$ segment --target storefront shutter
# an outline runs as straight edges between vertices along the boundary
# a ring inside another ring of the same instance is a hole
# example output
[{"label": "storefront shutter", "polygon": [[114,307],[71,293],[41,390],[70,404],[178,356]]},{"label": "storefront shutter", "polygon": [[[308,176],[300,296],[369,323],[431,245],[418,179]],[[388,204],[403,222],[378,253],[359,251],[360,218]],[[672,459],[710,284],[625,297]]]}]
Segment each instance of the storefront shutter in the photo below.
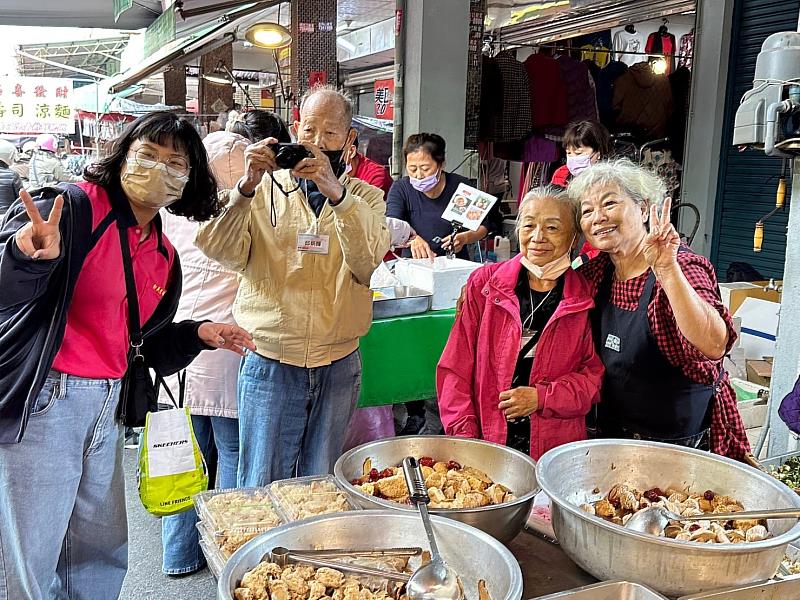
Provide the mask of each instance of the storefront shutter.
[{"label": "storefront shutter", "polygon": [[722,282],[731,262],[748,262],[766,277],[782,278],[784,265],[788,208],[766,222],[762,253],[753,253],[753,233],[755,222],[774,208],[777,179],[781,169],[781,159],[766,156],[762,151],[752,150],[741,152],[731,145],[735,112],[744,93],[752,88],[756,61],[763,42],[771,33],[796,30],[800,11],[800,0],[737,0],[735,7],[722,147],[711,258]]}]

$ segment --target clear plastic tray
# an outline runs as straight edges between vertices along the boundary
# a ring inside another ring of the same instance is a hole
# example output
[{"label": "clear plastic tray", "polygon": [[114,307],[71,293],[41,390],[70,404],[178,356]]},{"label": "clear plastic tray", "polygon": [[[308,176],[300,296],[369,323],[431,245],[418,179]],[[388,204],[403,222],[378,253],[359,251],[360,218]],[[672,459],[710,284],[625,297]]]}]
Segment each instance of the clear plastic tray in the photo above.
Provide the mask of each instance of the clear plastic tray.
[{"label": "clear plastic tray", "polygon": [[361,509],[349,497],[347,493],[336,481],[331,475],[291,479],[276,481],[271,485],[270,490],[286,520],[293,521],[314,517],[319,515]]},{"label": "clear plastic tray", "polygon": [[233,533],[254,530],[261,532],[266,531],[284,523],[283,519],[267,487],[251,488],[212,490],[195,495],[194,499],[195,507],[201,520],[209,531],[215,534],[226,535]]},{"label": "clear plastic tray", "polygon": [[202,537],[199,541],[199,545],[206,559],[209,570],[216,579],[218,579],[221,572],[222,572],[224,565],[217,549],[213,545],[209,545]]},{"label": "clear plastic tray", "polygon": [[216,548],[224,563],[242,546],[259,535],[271,529],[273,527],[246,526],[233,527],[220,532],[211,531],[206,524],[201,521],[197,523],[197,528],[202,538],[208,546]]}]

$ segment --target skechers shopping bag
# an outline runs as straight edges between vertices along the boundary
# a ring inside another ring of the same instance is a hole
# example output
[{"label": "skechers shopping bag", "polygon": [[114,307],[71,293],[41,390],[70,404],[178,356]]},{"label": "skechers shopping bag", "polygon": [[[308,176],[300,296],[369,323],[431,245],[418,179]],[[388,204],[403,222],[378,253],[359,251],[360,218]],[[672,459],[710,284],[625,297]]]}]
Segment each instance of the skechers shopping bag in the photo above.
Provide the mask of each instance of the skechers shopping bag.
[{"label": "skechers shopping bag", "polygon": [[[157,516],[167,516],[186,511],[193,507],[192,496],[208,489],[208,477],[206,465],[193,431],[191,418],[188,408],[183,406],[184,379],[181,379],[180,401],[171,408],[148,413],[139,448],[138,483],[140,499],[146,510]],[[173,397],[164,383],[168,396]]]}]

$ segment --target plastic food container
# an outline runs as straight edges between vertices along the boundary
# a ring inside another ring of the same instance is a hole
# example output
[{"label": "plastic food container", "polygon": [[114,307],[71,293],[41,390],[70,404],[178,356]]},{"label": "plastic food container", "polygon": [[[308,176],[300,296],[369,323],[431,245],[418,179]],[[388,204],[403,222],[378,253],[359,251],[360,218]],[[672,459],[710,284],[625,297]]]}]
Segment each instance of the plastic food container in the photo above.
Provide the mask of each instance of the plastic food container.
[{"label": "plastic food container", "polygon": [[438,257],[432,262],[427,259],[411,259],[398,261],[395,267],[395,274],[404,286],[411,286],[432,292],[431,310],[440,310],[454,308],[462,288],[466,283],[471,273],[483,264],[456,258]]},{"label": "plastic food container", "polygon": [[224,563],[221,559],[218,552],[213,545],[209,546],[205,540],[201,537],[199,541],[199,545],[205,557],[209,569],[214,577],[218,579],[221,572],[224,567]]},{"label": "plastic food container", "polygon": [[270,490],[286,520],[295,521],[309,518],[325,514],[355,510],[361,509],[350,500],[344,489],[339,486],[334,478],[328,475],[284,480],[274,482],[271,486]]},{"label": "plastic food container", "polygon": [[267,487],[255,488],[212,490],[198,494],[194,498],[195,507],[200,518],[212,533],[224,533],[230,529],[251,528],[259,528],[263,531],[276,527],[284,522],[275,505],[274,501]]}]

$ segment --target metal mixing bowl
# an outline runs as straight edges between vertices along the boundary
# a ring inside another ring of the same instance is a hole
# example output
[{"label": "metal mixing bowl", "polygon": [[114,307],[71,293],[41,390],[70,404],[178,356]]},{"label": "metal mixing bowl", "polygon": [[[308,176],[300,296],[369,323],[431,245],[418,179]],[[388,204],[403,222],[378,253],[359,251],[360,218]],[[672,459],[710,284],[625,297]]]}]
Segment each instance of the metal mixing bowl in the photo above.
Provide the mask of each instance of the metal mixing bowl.
[{"label": "metal mixing bowl", "polygon": [[679,596],[730,586],[742,585],[771,578],[780,564],[789,543],[800,536],[800,523],[792,520],[770,520],[767,527],[774,537],[760,542],[740,544],[702,544],[652,536],[631,531],[584,512],[578,505],[598,500],[616,484],[625,483],[642,490],[654,487],[678,489],[701,493],[707,490],[730,496],[742,502],[746,510],[800,507],[800,496],[769,475],[741,463],[702,451],[653,442],[609,439],[577,442],[564,445],[547,452],[538,462],[538,482],[551,499],[553,527],[563,550],[581,567],[601,580],[618,579],[642,583],[668,596]]},{"label": "metal mixing bowl", "polygon": [[539,490],[536,477],[536,462],[528,456],[510,448],[479,440],[441,436],[411,436],[393,438],[368,443],[350,450],[341,456],[334,466],[334,474],[338,480],[359,503],[365,509],[383,508],[401,512],[416,512],[415,508],[366,494],[351,484],[351,480],[362,477],[364,460],[371,458],[373,467],[379,470],[400,465],[405,456],[429,456],[442,461],[454,460],[463,465],[483,470],[494,482],[502,484],[509,488],[517,498],[513,502],[473,509],[430,509],[430,512],[469,524],[489,534],[504,543],[511,541],[523,528],[532,505],[534,497]]},{"label": "metal mixing bowl", "polygon": [[[381,548],[419,546],[429,548],[422,521],[418,515],[397,513],[392,511],[354,511],[317,517],[280,526],[248,542],[229,559],[218,580],[218,600],[233,600],[235,588],[245,574],[259,564],[265,554],[278,545],[292,549],[339,548]],[[486,581],[488,591],[493,600],[520,600],[523,592],[523,580],[519,564],[507,548],[485,533],[458,522],[433,516],[431,520],[439,549],[444,559],[460,576],[467,600],[478,600],[477,582],[481,579]]]}]

